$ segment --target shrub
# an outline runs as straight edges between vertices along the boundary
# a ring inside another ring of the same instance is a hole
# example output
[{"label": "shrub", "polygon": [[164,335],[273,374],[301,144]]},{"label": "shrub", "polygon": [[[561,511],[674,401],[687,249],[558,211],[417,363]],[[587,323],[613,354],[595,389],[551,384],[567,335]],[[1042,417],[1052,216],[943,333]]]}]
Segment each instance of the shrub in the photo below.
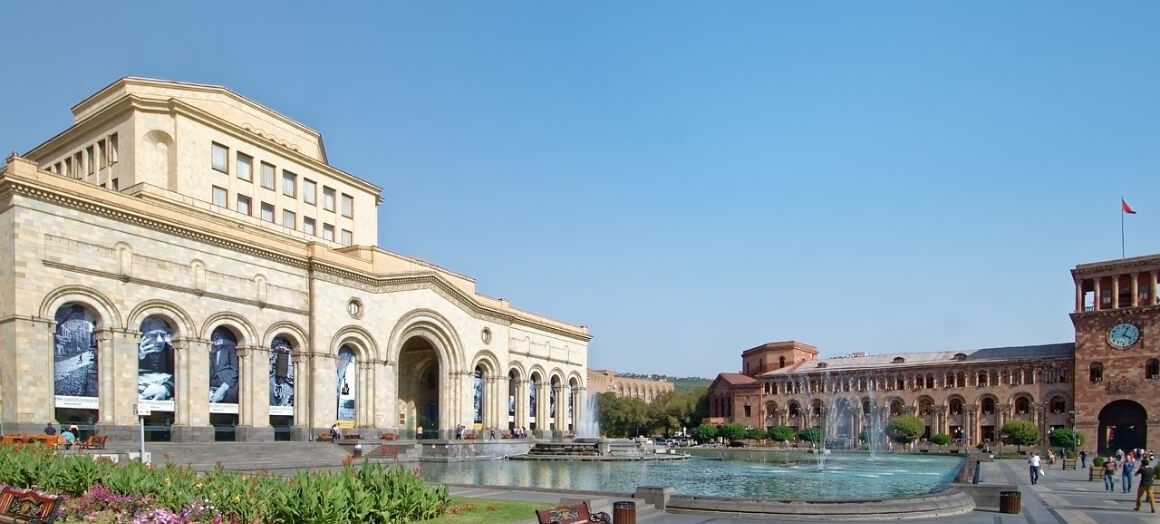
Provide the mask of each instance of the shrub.
[{"label": "shrub", "polygon": [[1033,422],[1017,419],[1008,422],[1001,428],[1001,433],[1008,442],[1016,445],[1019,451],[1023,445],[1035,445],[1039,440],[1040,436],[1038,427]]},{"label": "shrub", "polygon": [[1107,460],[1101,456],[1096,456],[1092,461],[1092,465],[1097,469],[1101,468]]},{"label": "shrub", "polygon": [[946,434],[936,434],[930,438],[930,442],[937,445],[941,446],[945,446],[951,443],[952,441],[951,437]]},{"label": "shrub", "polygon": [[925,422],[917,416],[911,415],[902,415],[891,418],[885,432],[891,439],[900,444],[908,444],[915,441],[924,434],[926,429]]}]

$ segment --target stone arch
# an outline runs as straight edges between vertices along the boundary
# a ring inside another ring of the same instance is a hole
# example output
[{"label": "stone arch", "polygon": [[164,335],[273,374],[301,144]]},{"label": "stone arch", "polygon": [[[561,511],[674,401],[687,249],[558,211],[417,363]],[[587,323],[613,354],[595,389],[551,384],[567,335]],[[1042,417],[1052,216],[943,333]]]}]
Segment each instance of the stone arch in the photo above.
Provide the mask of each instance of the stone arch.
[{"label": "stone arch", "polygon": [[262,346],[268,348],[272,346],[275,337],[280,336],[286,337],[291,344],[294,355],[299,356],[305,351],[306,345],[308,338],[305,331],[295,323],[287,321],[280,321],[272,324],[264,331],[260,339]]},{"label": "stone arch", "polygon": [[193,336],[197,333],[195,321],[180,307],[168,301],[154,299],[141,302],[129,312],[126,324],[133,329],[138,329],[142,321],[153,315],[158,315],[166,318],[171,322],[175,337],[188,337]]},{"label": "stone arch", "polygon": [[1030,417],[1033,413],[1035,398],[1031,393],[1024,391],[1013,394],[1010,398],[1010,403],[1015,416],[1020,417]]},{"label": "stone arch", "polygon": [[179,191],[176,170],[176,151],[173,138],[164,130],[154,129],[145,133],[142,137],[142,149],[139,153],[141,159],[136,171],[146,173],[160,173],[165,174],[164,187],[171,191]]},{"label": "stone arch", "polygon": [[[422,425],[425,436],[438,433],[445,438],[453,438],[455,429],[471,417],[471,405],[466,402],[475,366],[468,367],[461,339],[451,322],[439,313],[429,309],[415,309],[402,316],[395,324],[388,339],[385,358],[388,363],[394,363],[398,374],[396,397],[398,412],[407,414],[408,424]],[[492,363],[498,371],[498,359]]]},{"label": "stone arch", "polygon": [[1066,413],[1069,409],[1070,405],[1067,398],[1067,394],[1060,392],[1048,392],[1046,395],[1048,402],[1047,408],[1049,413],[1056,414]]},{"label": "stone arch", "polygon": [[378,346],[373,336],[365,329],[359,326],[352,325],[348,325],[335,332],[331,339],[327,353],[337,356],[339,351],[343,345],[351,344],[356,351],[356,355],[360,360],[371,361],[378,361],[380,353]]},{"label": "stone arch", "polygon": [[786,404],[787,416],[792,417],[799,417],[801,414],[801,406],[799,400],[793,399],[795,400],[789,400]]},{"label": "stone arch", "polygon": [[250,322],[244,317],[232,312],[219,312],[209,316],[203,324],[199,337],[203,339],[209,339],[214,329],[221,326],[227,326],[235,331],[239,339],[239,346],[246,345],[253,345],[259,343],[259,339],[256,330]]},{"label": "stone arch", "polygon": [[1121,449],[1126,451],[1136,448],[1146,447],[1147,441],[1147,423],[1148,417],[1147,410],[1135,400],[1123,399],[1109,402],[1098,413],[1098,453],[1107,454]]},{"label": "stone arch", "polygon": [[946,402],[947,414],[952,416],[961,415],[967,408],[968,404],[965,398],[959,394],[952,394],[947,397]]},{"label": "stone arch", "polygon": [[122,329],[121,317],[116,305],[109,298],[99,291],[84,286],[72,285],[65,285],[48,292],[42,300],[39,312],[40,318],[53,318],[60,307],[71,302],[83,304],[90,307],[95,316],[98,329]]},{"label": "stone arch", "polygon": [[451,322],[434,310],[426,309],[415,309],[401,317],[394,326],[388,339],[388,352],[386,356],[387,362],[397,362],[404,343],[411,337],[422,337],[432,344],[448,369],[447,372],[464,371],[464,359],[460,341],[462,340]]},{"label": "stone arch", "polygon": [[[931,396],[927,395],[920,395],[915,401],[916,414],[920,417],[926,417],[934,414],[934,409],[937,404]],[[894,407],[895,403],[901,399],[895,397],[890,400],[890,413],[892,417],[896,414]]]},{"label": "stone arch", "polygon": [[473,371],[477,367],[483,366],[485,370],[490,372],[492,376],[499,376],[501,367],[500,367],[498,357],[490,350],[485,349],[477,351],[470,366]]}]

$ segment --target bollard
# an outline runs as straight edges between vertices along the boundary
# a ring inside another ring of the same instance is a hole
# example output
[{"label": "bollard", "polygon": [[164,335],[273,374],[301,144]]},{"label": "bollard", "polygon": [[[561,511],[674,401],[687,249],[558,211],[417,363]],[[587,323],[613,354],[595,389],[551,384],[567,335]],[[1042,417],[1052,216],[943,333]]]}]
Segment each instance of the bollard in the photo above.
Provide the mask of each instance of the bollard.
[{"label": "bollard", "polygon": [[636,524],[636,510],[634,501],[618,501],[613,503],[613,524]]},{"label": "bollard", "polygon": [[361,458],[362,454],[362,448],[361,443],[354,445],[353,452],[353,458],[357,459]]},{"label": "bollard", "polygon": [[981,479],[981,461],[976,461],[976,465],[973,473],[972,484],[979,484]]}]

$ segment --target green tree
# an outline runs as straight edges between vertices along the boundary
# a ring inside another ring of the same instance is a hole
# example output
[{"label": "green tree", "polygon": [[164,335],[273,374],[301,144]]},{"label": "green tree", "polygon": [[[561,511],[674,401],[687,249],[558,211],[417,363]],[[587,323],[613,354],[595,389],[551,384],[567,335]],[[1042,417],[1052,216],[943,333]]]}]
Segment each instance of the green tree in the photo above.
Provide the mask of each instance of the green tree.
[{"label": "green tree", "polygon": [[734,422],[732,423],[728,423],[722,426],[718,431],[718,435],[730,441],[740,440],[745,437],[746,430],[745,426],[739,423]]},{"label": "green tree", "polygon": [[952,442],[952,438],[947,434],[940,434],[933,435],[930,439],[931,443],[941,446],[946,446]]},{"label": "green tree", "polygon": [[769,430],[768,437],[772,440],[780,442],[786,442],[793,439],[796,435],[794,429],[789,426],[775,426]]},{"label": "green tree", "polygon": [[718,430],[716,426],[706,423],[704,423],[697,426],[690,431],[695,440],[701,443],[709,442],[718,436]]},{"label": "green tree", "polygon": [[767,438],[767,432],[762,428],[753,427],[746,430],[744,438],[754,440],[761,440]]},{"label": "green tree", "polygon": [[901,415],[891,418],[886,428],[886,434],[892,440],[900,444],[908,444],[917,440],[924,434],[926,429],[925,422],[917,416],[911,415]]},{"label": "green tree", "polygon": [[1008,443],[1017,445],[1017,451],[1021,451],[1021,446],[1026,445],[1035,445],[1040,439],[1039,429],[1033,422],[1018,419],[1010,421],[1003,426],[1001,430],[1001,435],[1005,438]]},{"label": "green tree", "polygon": [[1059,428],[1052,431],[1048,435],[1050,444],[1054,447],[1062,448],[1069,453],[1073,450],[1078,449],[1083,446],[1084,442],[1083,435],[1070,429],[1064,428]]},{"label": "green tree", "polygon": [[629,397],[620,397],[613,393],[602,393],[597,397],[597,401],[600,425],[604,434],[613,437],[629,437],[636,436],[643,432],[651,432],[652,427],[648,414],[648,406],[640,399]]},{"label": "green tree", "polygon": [[822,441],[824,434],[821,428],[817,427],[810,427],[802,430],[797,433],[797,438],[801,440],[808,441],[816,444]]}]

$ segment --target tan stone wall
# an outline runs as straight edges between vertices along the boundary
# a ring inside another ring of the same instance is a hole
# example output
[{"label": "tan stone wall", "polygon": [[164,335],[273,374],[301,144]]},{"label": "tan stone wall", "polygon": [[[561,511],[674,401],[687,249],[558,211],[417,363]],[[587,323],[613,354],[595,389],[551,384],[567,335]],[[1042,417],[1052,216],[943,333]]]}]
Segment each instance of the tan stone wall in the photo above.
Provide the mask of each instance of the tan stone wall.
[{"label": "tan stone wall", "polygon": [[594,395],[609,392],[616,392],[619,396],[637,398],[643,400],[647,403],[651,403],[658,395],[674,391],[674,383],[666,381],[653,380],[623,377],[616,375],[615,372],[603,370],[588,370],[589,393]]}]

